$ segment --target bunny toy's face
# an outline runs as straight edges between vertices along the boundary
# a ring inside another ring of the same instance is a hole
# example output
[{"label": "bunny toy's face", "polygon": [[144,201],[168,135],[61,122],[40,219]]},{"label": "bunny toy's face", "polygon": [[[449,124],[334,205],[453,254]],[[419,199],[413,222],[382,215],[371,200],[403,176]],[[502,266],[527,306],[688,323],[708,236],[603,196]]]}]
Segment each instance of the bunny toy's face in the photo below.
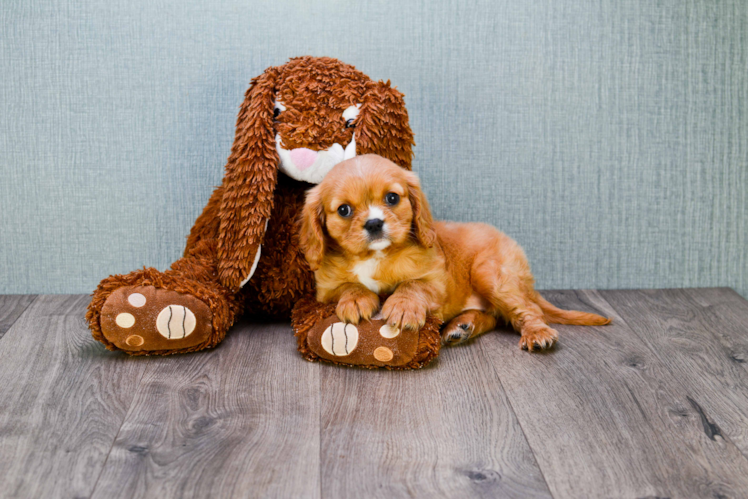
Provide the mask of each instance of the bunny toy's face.
[{"label": "bunny toy's face", "polygon": [[351,84],[322,88],[317,80],[311,78],[307,81],[291,81],[281,87],[277,93],[274,108],[276,149],[280,159],[280,170],[294,179],[315,184],[320,183],[327,173],[338,163],[356,156],[356,126],[361,110],[364,86]]}]

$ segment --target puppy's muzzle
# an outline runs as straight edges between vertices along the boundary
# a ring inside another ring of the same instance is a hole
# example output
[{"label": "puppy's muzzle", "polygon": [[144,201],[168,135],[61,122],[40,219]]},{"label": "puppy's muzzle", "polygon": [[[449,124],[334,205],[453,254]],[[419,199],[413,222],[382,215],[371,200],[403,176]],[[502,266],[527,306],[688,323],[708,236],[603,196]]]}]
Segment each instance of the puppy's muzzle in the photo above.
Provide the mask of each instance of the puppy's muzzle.
[{"label": "puppy's muzzle", "polygon": [[384,220],[377,218],[367,220],[364,225],[364,229],[366,230],[370,237],[375,238],[382,236]]}]

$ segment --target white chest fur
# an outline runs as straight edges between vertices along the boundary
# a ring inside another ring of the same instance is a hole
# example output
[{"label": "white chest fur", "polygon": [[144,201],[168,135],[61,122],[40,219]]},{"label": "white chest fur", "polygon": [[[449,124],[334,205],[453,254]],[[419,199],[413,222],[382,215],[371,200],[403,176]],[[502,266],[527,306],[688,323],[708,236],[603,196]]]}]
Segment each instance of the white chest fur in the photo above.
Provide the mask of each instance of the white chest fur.
[{"label": "white chest fur", "polygon": [[377,270],[379,263],[383,256],[382,252],[375,252],[374,256],[358,263],[353,268],[353,272],[360,283],[361,283],[374,293],[378,293],[382,284],[373,278],[373,277]]}]

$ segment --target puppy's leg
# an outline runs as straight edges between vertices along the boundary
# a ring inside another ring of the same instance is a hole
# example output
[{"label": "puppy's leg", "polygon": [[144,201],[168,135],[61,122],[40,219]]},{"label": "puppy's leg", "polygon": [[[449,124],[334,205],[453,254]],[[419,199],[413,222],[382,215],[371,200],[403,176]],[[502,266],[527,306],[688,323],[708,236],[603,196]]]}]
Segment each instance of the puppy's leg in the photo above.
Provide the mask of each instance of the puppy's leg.
[{"label": "puppy's leg", "polygon": [[[356,283],[345,283],[336,289],[335,294],[338,298],[336,310],[336,314],[341,321],[357,325],[361,321],[369,321],[379,308],[380,304],[379,297],[372,291],[360,284]],[[335,299],[330,299],[325,302],[331,302]]]},{"label": "puppy's leg", "polygon": [[517,313],[509,316],[509,320],[513,327],[521,333],[519,345],[521,349],[532,351],[536,349],[540,350],[552,347],[558,341],[558,332],[546,324],[541,313],[540,315],[534,310],[538,307],[534,305],[526,310],[521,310]]},{"label": "puppy's leg", "polygon": [[486,313],[480,310],[474,309],[464,311],[456,317],[451,320],[444,328],[442,332],[442,345],[456,345],[477,336],[487,332],[493,330],[496,325],[496,318],[492,315]]},{"label": "puppy's leg", "polygon": [[521,334],[520,347],[530,351],[549,348],[558,340],[558,332],[547,325],[543,311],[534,299],[533,278],[526,259],[520,247],[507,237],[500,247],[486,249],[483,253],[477,256],[471,274],[474,289],[491,304],[492,310],[487,312],[502,316]]},{"label": "puppy's leg", "polygon": [[504,284],[498,288],[496,294],[491,297],[490,301],[497,309],[500,315],[512,324],[513,328],[521,334],[519,345],[523,349],[531,351],[538,349],[544,349],[552,347],[558,339],[558,332],[545,322],[542,310],[516,286],[511,284]]}]

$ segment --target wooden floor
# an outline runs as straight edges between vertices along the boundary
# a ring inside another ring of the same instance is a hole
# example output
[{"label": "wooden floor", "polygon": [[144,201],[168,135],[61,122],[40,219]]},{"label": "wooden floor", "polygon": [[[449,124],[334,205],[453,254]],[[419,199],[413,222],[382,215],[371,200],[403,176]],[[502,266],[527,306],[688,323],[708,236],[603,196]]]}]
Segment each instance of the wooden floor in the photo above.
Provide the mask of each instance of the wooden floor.
[{"label": "wooden floor", "polygon": [[562,307],[601,312],[615,319],[608,327],[560,327],[560,345],[546,354],[531,354],[518,349],[518,336],[507,330],[489,333],[466,345],[442,350],[439,360],[427,369],[410,372],[369,371],[309,363],[298,356],[289,324],[239,324],[216,350],[163,358],[135,358],[107,351],[91,338],[83,319],[88,296],[0,296],[0,497],[747,497],[748,487],[748,302],[730,289],[691,289],[687,290],[547,292],[545,297]]}]

